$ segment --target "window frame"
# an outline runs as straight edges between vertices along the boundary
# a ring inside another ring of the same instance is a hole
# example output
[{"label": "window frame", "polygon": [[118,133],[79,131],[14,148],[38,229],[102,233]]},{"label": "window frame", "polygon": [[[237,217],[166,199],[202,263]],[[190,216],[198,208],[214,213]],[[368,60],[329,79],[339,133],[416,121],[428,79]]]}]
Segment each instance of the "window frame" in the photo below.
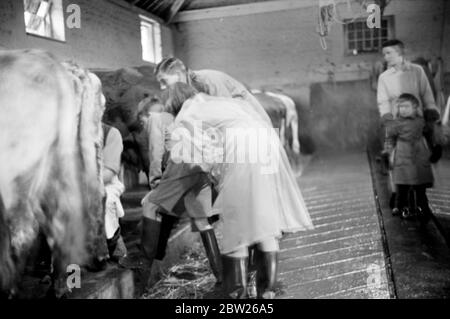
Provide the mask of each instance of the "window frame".
[{"label": "window frame", "polygon": [[[27,24],[26,15],[27,13],[32,15],[34,14],[25,10],[25,0],[23,0],[24,8],[24,23],[25,31],[27,35],[57,42],[66,43],[66,36],[65,19],[63,5],[63,0],[50,0],[44,2],[49,2],[50,7],[48,9],[47,13],[43,19],[44,24],[44,28],[49,28],[49,34],[46,30],[44,35],[42,32],[35,31],[28,27]],[[58,28],[60,30],[59,34],[54,32]],[[58,3],[54,2],[58,1]]]},{"label": "window frame", "polygon": [[[155,64],[159,63],[162,59],[162,41],[161,26],[159,22],[155,20],[143,15],[139,15],[140,21],[141,42],[142,50],[142,54],[141,56],[143,61],[150,63]],[[152,52],[147,52],[144,46],[144,37],[143,28],[148,27],[151,31],[152,34],[151,39],[153,41],[146,40],[151,43],[152,41],[151,46]],[[146,53],[151,55],[154,58],[150,60],[150,56],[146,56]]]},{"label": "window frame", "polygon": [[[355,56],[353,50],[357,50],[357,55],[361,55],[379,53],[381,49],[381,44],[385,41],[391,38],[395,38],[395,15],[389,15],[387,16],[383,16],[381,21],[382,25],[379,29],[377,28],[371,29],[367,27],[367,18],[363,18],[354,20],[350,19],[344,20],[345,24],[343,25],[344,43],[344,56]],[[373,40],[380,40],[379,47],[374,47]],[[350,48],[350,41],[355,42],[355,48]],[[362,42],[362,51],[358,47],[358,42]],[[366,39],[366,35],[368,31],[370,34],[370,39]],[[375,37],[372,32],[379,32],[379,35]],[[382,35],[384,30],[388,31],[387,32],[386,37]],[[363,27],[359,29],[356,27],[361,23]],[[354,36],[351,40],[350,38],[351,32],[353,32]],[[383,22],[387,23],[386,28],[383,28]],[[351,24],[353,26],[354,30],[349,30]],[[370,41],[370,45],[367,46],[367,41]],[[361,38],[357,35],[361,32]],[[367,49],[369,46],[373,49]]]}]

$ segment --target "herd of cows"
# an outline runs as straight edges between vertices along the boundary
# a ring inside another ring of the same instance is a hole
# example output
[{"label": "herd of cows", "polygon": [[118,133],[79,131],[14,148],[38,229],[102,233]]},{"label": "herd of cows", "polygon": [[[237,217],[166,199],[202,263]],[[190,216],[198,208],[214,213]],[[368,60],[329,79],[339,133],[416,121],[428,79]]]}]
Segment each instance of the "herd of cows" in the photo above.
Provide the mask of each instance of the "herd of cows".
[{"label": "herd of cows", "polygon": [[[136,127],[137,107],[141,100],[159,94],[159,87],[150,67],[123,69],[112,72],[90,71],[72,63],[61,62],[49,53],[36,50],[0,51],[0,106],[2,115],[0,122],[0,290],[7,295],[13,295],[24,271],[26,260],[40,232],[44,234],[52,252],[54,289],[61,296],[66,288],[62,277],[68,264],[84,264],[90,256],[107,254],[103,223],[102,143],[103,139],[101,125],[103,119],[118,128],[126,140]],[[300,155],[300,145],[298,141],[298,118],[294,102],[289,98],[278,93],[253,92],[270,116],[274,126],[280,128],[280,136],[290,157]],[[137,147],[146,148],[144,137]]]}]

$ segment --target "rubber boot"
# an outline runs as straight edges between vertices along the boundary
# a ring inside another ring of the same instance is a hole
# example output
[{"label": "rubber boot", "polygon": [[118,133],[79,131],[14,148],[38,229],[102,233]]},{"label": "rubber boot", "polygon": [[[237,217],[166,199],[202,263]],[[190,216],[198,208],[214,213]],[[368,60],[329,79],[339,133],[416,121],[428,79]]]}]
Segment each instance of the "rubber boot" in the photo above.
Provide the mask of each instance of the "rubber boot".
[{"label": "rubber boot", "polygon": [[248,260],[248,271],[247,286],[248,298],[251,299],[256,299],[257,297],[256,279],[257,265],[256,259],[257,253],[257,247],[258,246],[254,245],[248,248],[249,257]]},{"label": "rubber boot", "polygon": [[396,207],[399,207],[397,206],[396,205],[397,200],[397,196],[396,192],[392,192],[390,198],[389,203],[389,207],[392,209]]},{"label": "rubber boot", "polygon": [[212,271],[217,280],[217,284],[221,284],[223,281],[222,275],[223,271],[222,262],[220,252],[215,234],[214,229],[210,229],[205,231],[200,232],[200,233],[205,250]]},{"label": "rubber boot", "polygon": [[107,239],[107,244],[110,260],[112,260],[117,261],[117,260],[114,255],[117,245],[117,243],[120,237],[120,231],[121,233],[120,226],[116,231],[111,239]]},{"label": "rubber boot", "polygon": [[143,215],[142,224],[141,247],[141,249],[144,255],[149,262],[151,267],[157,253],[160,232],[161,222],[151,219],[147,218]]},{"label": "rubber boot", "polygon": [[428,199],[426,195],[426,190],[423,188],[418,188],[416,191],[417,200],[417,204],[418,218],[421,224],[421,226],[426,226],[427,223],[431,220],[432,216],[432,211],[429,205],[429,203]]},{"label": "rubber boot", "polygon": [[222,256],[223,274],[223,289],[224,293],[227,298],[236,299],[242,299],[246,298],[247,292],[247,270],[248,258],[237,258],[225,256]]},{"label": "rubber boot", "polygon": [[155,257],[155,259],[159,260],[163,260],[165,256],[167,246],[172,230],[179,220],[178,218],[170,215],[165,214],[161,214],[162,216],[161,225],[158,243],[157,251]]},{"label": "rubber boot", "polygon": [[249,258],[248,256],[248,270],[249,272],[254,271],[256,271],[257,267],[256,259],[257,253],[257,246],[255,245],[248,247]]},{"label": "rubber boot", "polygon": [[257,298],[262,299],[275,299],[275,287],[277,276],[278,256],[278,252],[264,252],[257,250],[257,275],[256,279],[257,289]]}]

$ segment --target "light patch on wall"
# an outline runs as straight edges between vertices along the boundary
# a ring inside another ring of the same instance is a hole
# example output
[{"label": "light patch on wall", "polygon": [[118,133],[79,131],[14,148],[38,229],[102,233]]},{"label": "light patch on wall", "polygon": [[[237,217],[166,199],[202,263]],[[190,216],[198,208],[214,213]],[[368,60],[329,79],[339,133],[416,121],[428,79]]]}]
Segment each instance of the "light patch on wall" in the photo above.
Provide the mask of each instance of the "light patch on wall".
[{"label": "light patch on wall", "polygon": [[156,64],[160,62],[162,58],[162,53],[161,32],[160,25],[155,21],[148,18],[144,16],[140,16],[141,22],[141,32],[142,54],[142,59],[145,61]]},{"label": "light patch on wall", "polygon": [[63,11],[62,0],[24,0],[24,19],[26,31],[29,34],[36,35],[61,41],[65,41],[65,34],[64,15]]}]

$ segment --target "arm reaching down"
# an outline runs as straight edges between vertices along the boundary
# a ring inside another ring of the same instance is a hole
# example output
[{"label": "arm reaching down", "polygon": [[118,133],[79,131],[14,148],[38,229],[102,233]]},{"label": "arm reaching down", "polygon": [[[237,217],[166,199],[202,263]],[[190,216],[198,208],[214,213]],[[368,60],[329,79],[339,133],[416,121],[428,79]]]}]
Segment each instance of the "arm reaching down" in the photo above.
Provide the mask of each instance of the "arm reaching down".
[{"label": "arm reaching down", "polygon": [[158,184],[160,179],[161,179],[165,155],[165,153],[169,150],[167,145],[168,141],[169,128],[173,121],[173,116],[167,113],[151,113],[147,126],[147,131],[149,135],[149,182],[151,188],[155,188]]}]

